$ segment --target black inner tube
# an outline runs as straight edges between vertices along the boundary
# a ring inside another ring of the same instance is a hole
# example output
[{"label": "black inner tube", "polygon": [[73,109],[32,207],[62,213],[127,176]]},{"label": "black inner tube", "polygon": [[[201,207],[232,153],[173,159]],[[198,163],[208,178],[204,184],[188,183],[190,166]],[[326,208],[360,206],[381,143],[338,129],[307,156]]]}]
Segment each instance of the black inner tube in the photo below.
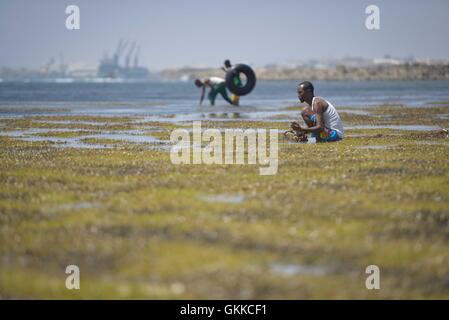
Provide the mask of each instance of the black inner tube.
[{"label": "black inner tube", "polygon": [[[245,64],[237,64],[231,69],[226,73],[226,85],[230,92],[234,94],[239,96],[243,96],[248,94],[254,89],[256,82],[256,77],[254,72],[251,67]],[[247,80],[244,86],[242,86],[240,78],[240,73],[245,75]]]}]

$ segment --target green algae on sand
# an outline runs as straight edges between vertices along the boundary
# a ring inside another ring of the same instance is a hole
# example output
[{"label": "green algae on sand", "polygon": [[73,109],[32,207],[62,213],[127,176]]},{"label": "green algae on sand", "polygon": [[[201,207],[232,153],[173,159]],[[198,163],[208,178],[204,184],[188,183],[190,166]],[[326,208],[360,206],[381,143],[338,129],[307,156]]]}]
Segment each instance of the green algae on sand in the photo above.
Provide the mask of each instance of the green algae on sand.
[{"label": "green algae on sand", "polygon": [[[2,263],[0,274],[0,297],[5,298],[64,298],[237,299],[388,298],[395,299],[418,298],[449,298],[449,170],[447,136],[436,132],[421,132],[377,128],[349,130],[344,141],[327,144],[296,144],[280,142],[278,175],[266,177],[260,176],[256,165],[172,165],[167,151],[145,148],[139,144],[123,141],[107,149],[56,148],[54,143],[43,141],[24,141],[10,136],[0,136],[0,191],[0,256]],[[203,121],[204,127],[235,128],[271,128],[288,129],[288,123],[261,121],[215,121]],[[82,121],[108,122],[107,130],[142,130],[134,119],[116,117],[113,121],[85,116]],[[381,269],[381,290],[373,291],[365,289],[365,267],[373,263]],[[81,290],[66,290],[64,268],[71,264],[79,265],[81,272]],[[32,117],[25,120],[3,120],[11,128],[52,128],[51,124],[35,123]],[[167,139],[175,123],[150,123],[159,138]],[[384,114],[408,114],[407,123],[419,124],[423,114],[401,110],[389,111],[382,108]],[[91,130],[92,126],[70,123],[70,129]],[[368,119],[353,117],[346,124],[361,125]],[[238,201],[225,201],[230,195],[238,195]],[[113,143],[99,138],[91,143]]]}]

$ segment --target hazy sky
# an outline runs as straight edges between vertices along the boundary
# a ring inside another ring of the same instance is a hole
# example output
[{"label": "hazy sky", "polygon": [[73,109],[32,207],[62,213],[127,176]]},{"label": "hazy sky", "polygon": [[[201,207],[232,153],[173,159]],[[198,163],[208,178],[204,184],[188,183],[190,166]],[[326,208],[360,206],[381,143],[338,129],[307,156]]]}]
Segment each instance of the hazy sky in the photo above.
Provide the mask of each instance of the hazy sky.
[{"label": "hazy sky", "polygon": [[[387,54],[402,57],[409,56],[439,58],[449,58],[449,0],[412,1],[382,0],[309,1],[291,0],[221,0],[134,0],[127,1],[101,0],[0,0],[0,66],[17,67],[21,66],[34,67],[44,64],[53,56],[64,55],[66,62],[83,62],[96,64],[105,52],[113,53],[120,38],[138,41],[141,46],[140,63],[152,69],[192,65],[217,66],[227,57],[232,61],[247,62],[262,65],[269,63],[282,63],[294,60],[317,58],[336,58],[347,56],[381,57]],[[65,26],[65,7],[71,4],[79,5],[81,13],[81,30],[67,30]],[[380,31],[370,31],[365,28],[365,7],[373,3],[380,7]]]}]

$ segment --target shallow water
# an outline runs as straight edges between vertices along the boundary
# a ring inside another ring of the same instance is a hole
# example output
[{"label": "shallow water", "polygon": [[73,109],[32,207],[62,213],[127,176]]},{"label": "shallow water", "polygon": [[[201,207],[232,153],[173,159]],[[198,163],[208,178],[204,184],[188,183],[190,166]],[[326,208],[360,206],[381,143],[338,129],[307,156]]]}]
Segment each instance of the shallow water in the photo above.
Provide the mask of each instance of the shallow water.
[{"label": "shallow water", "polygon": [[449,146],[449,138],[448,141],[417,141],[416,144],[421,145],[438,145]]},{"label": "shallow water", "polygon": [[363,146],[356,147],[359,149],[373,149],[377,150],[386,149],[394,148],[396,146],[394,145],[367,145]]},{"label": "shallow water", "polygon": [[338,112],[342,113],[346,113],[358,115],[366,115],[373,116],[371,112],[366,110],[352,109],[344,109],[340,108],[339,107]]},{"label": "shallow water", "polygon": [[345,130],[360,129],[392,129],[399,130],[418,131],[431,131],[438,130],[442,129],[438,126],[428,125],[355,125],[351,126],[345,126]]},{"label": "shallow water", "polygon": [[271,263],[270,268],[272,272],[281,275],[286,276],[305,275],[322,276],[330,273],[330,268],[323,266],[317,266],[297,264],[292,264],[275,262],[277,263]]},{"label": "shallow water", "polygon": [[199,197],[199,199],[206,202],[215,203],[220,203],[237,204],[242,203],[245,199],[246,198],[242,195],[221,194],[220,194],[216,195],[204,195]]},{"label": "shallow water", "polygon": [[108,124],[107,122],[89,121],[68,120],[67,120],[32,120],[35,122],[40,123],[59,124],[66,124],[73,125],[71,124],[78,125],[86,125],[99,126],[103,126]]},{"label": "shallow water", "polygon": [[156,138],[148,135],[141,135],[142,131],[138,130],[132,131],[121,131],[103,132],[94,134],[87,132],[76,137],[62,137],[42,136],[36,135],[36,133],[59,132],[78,132],[78,129],[58,129],[36,128],[31,129],[10,131],[4,131],[0,132],[0,135],[12,137],[27,141],[44,141],[56,143],[56,147],[86,148],[112,148],[113,145],[106,143],[89,143],[82,141],[85,139],[108,139],[117,140],[117,142],[127,142],[145,144],[150,144],[158,141]]},{"label": "shallow water", "polygon": [[59,205],[56,205],[49,208],[46,208],[46,211],[50,212],[71,211],[77,211],[87,209],[96,208],[100,208],[101,204],[99,203],[85,202],[77,202],[73,203],[67,203]]},{"label": "shallow water", "polygon": [[449,114],[436,114],[434,117],[437,119],[445,120],[449,120]]}]

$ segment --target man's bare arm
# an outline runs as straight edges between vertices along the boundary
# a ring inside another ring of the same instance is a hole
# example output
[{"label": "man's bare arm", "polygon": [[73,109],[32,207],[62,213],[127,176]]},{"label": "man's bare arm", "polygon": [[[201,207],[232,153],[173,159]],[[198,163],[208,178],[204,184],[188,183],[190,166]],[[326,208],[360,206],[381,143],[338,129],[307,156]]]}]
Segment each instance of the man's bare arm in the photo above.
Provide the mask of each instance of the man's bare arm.
[{"label": "man's bare arm", "polygon": [[319,98],[314,105],[314,109],[316,112],[316,125],[311,127],[305,128],[302,127],[297,124],[292,127],[295,130],[305,132],[307,133],[312,132],[319,132],[323,130],[325,128],[323,114],[327,105],[327,104],[324,100],[320,99]]},{"label": "man's bare arm", "polygon": [[324,124],[324,120],[322,114],[322,113],[317,112],[316,117],[316,125],[311,127],[305,128],[301,127],[301,129],[300,130],[307,133],[312,132],[318,132],[322,131],[325,127]]},{"label": "man's bare arm", "polygon": [[304,121],[307,125],[309,127],[315,126],[312,120],[309,118],[316,112],[313,112],[310,106],[306,106],[306,108],[305,106],[301,112],[301,116]]},{"label": "man's bare arm", "polygon": [[201,106],[204,99],[205,93],[205,86],[203,86],[202,89],[200,100],[199,105]]}]

